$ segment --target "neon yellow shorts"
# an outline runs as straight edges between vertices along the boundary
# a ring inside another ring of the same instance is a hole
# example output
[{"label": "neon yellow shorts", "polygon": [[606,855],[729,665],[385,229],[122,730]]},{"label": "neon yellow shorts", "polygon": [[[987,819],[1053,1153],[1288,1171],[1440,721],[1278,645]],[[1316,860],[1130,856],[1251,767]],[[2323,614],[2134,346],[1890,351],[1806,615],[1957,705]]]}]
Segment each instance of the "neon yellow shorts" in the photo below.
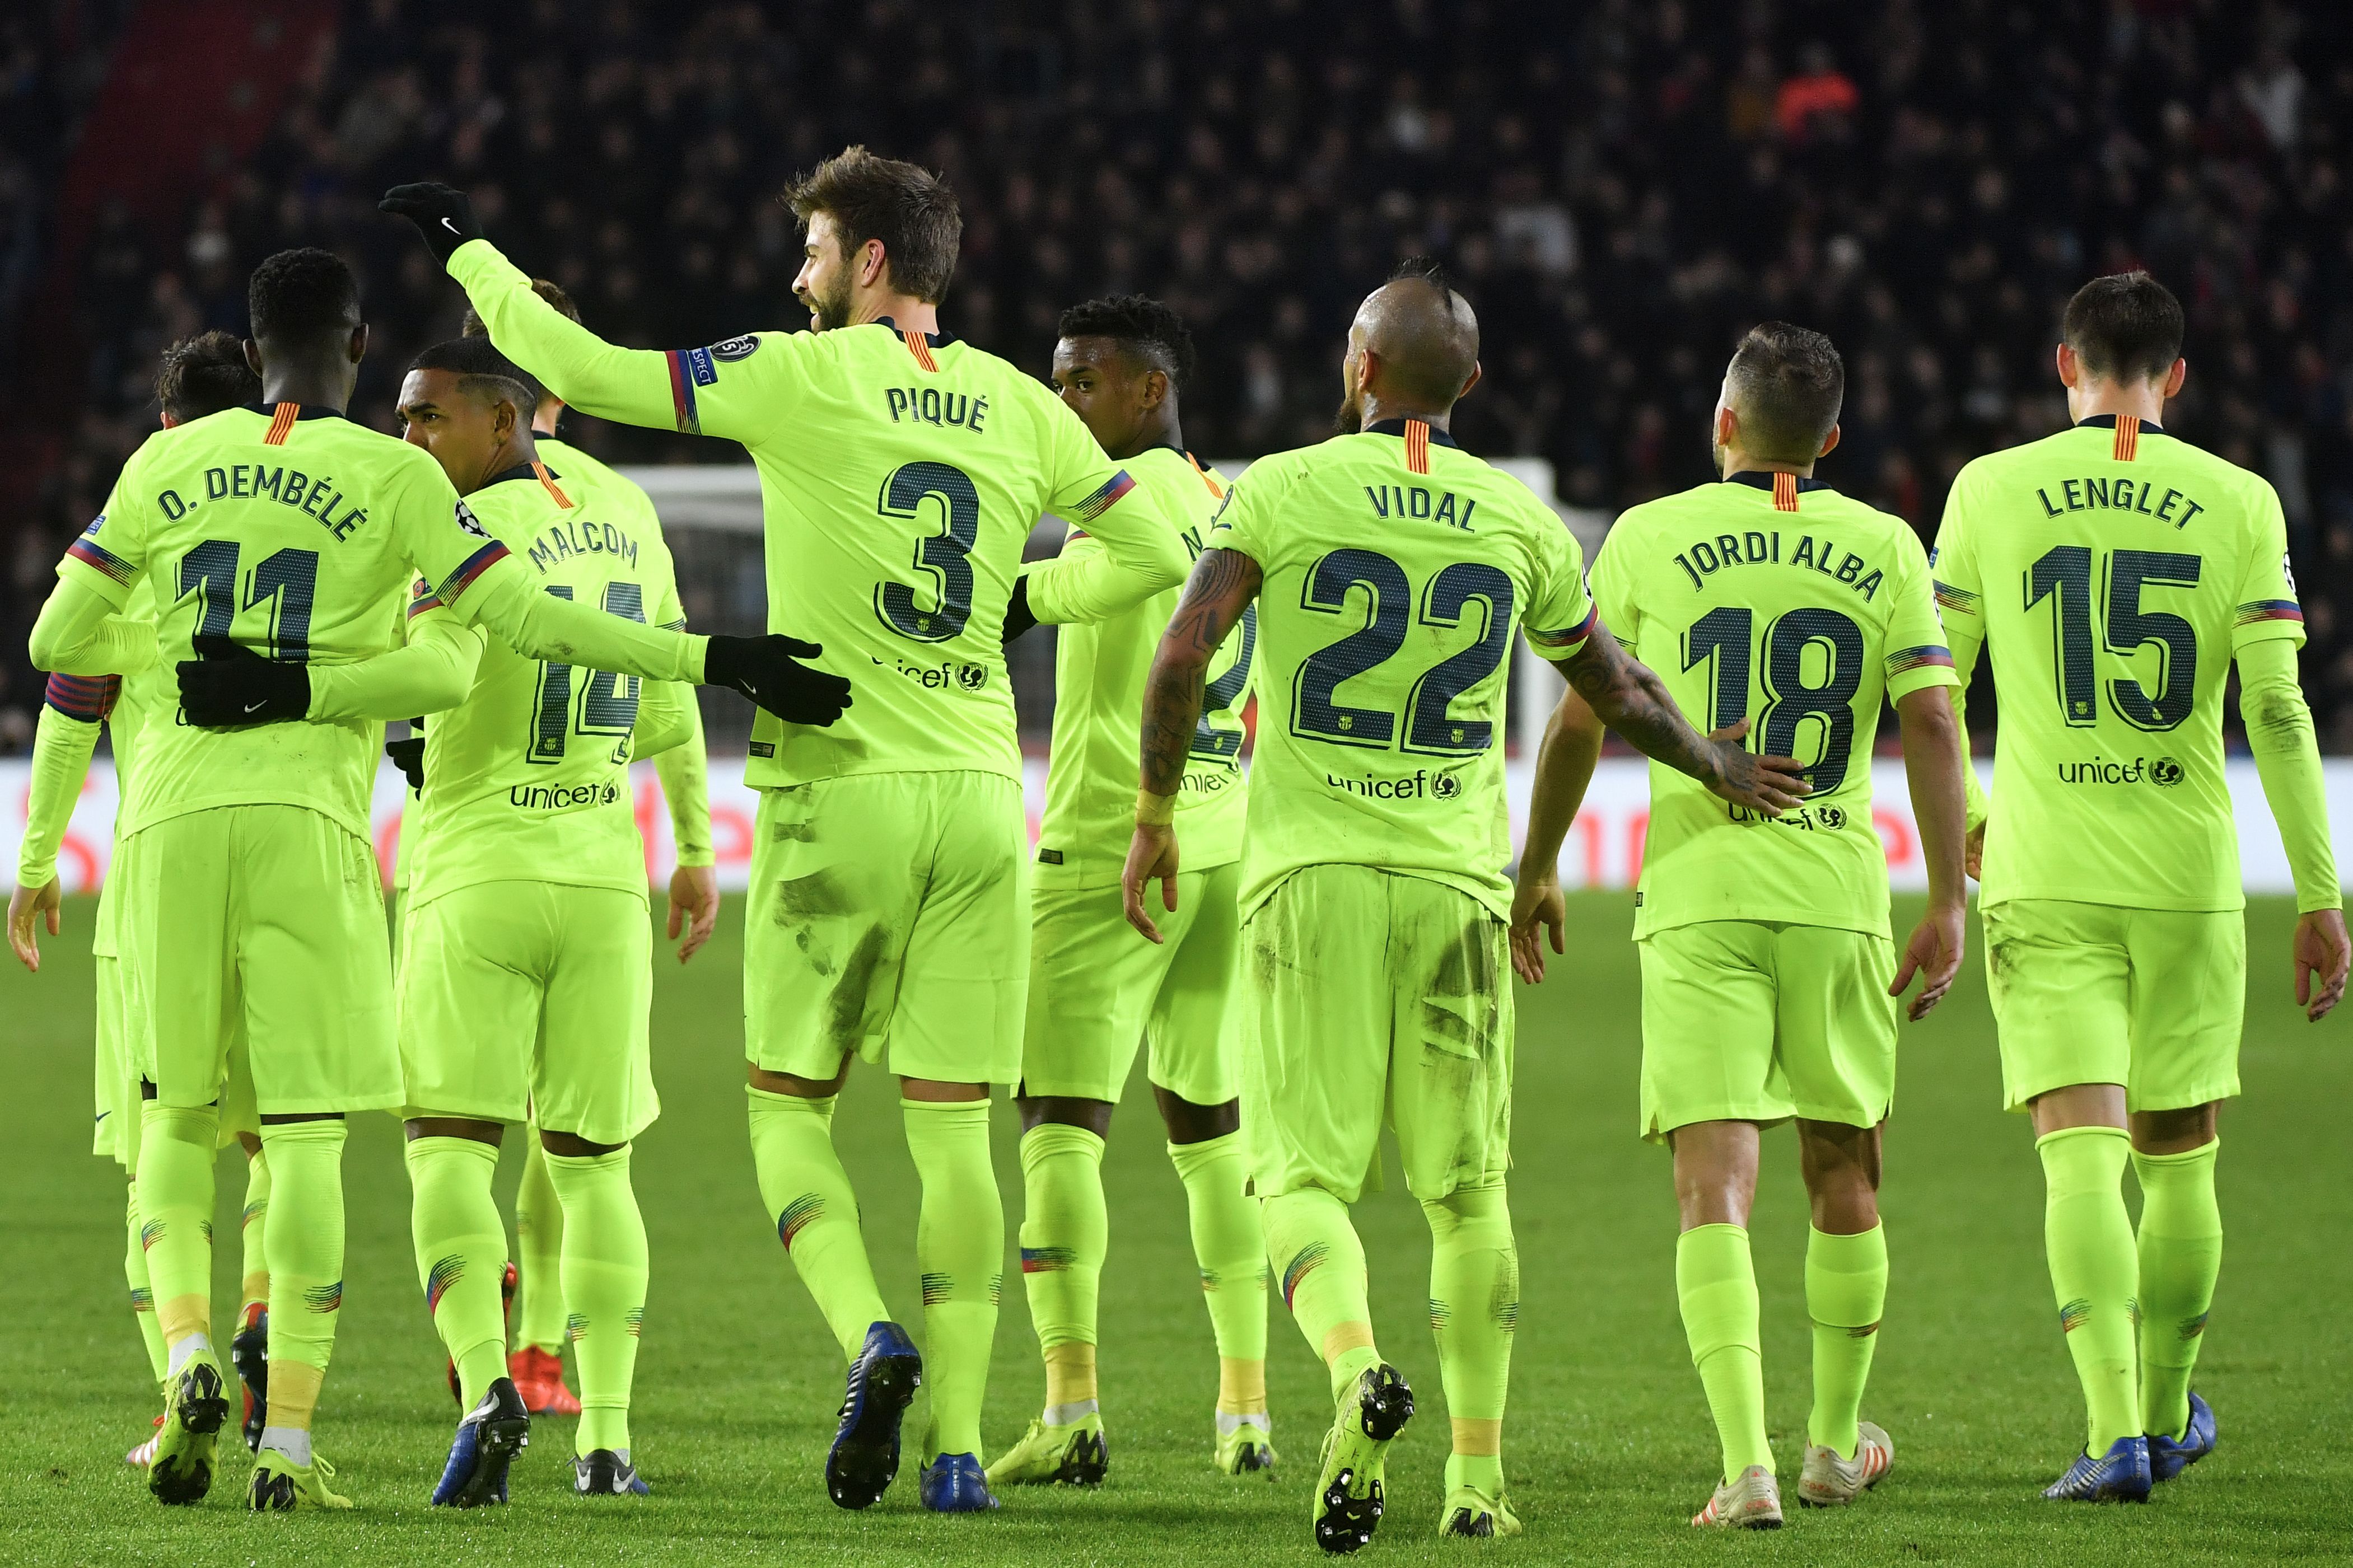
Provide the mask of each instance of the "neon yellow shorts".
[{"label": "neon yellow shorts", "polygon": [[1327,864],[1305,867],[1286,879],[1245,922],[1242,1022],[1243,1130],[1253,1191],[1261,1199],[1318,1187],[1351,1203],[1379,1184],[1378,1139],[1384,1123],[1395,1130],[1408,1189],[1424,1201],[1501,1181],[1508,1165],[1514,1023],[1505,923],[1472,897],[1434,880],[1358,865]]},{"label": "neon yellow shorts", "polygon": [[1239,1097],[1240,1008],[1235,1004],[1240,947],[1239,861],[1204,870],[1179,873],[1177,910],[1161,910],[1157,886],[1146,892],[1166,942],[1155,946],[1125,921],[1120,887],[1036,890],[1022,1083],[1024,1094],[1119,1100],[1141,1042],[1148,1040],[1150,1082],[1196,1105],[1219,1106]]},{"label": "neon yellow shorts", "polygon": [[116,1161],[126,1170],[135,1170],[142,1100],[138,1070],[130,1061],[120,960],[113,955],[93,954],[96,997],[94,1037],[95,1058],[93,1154]]},{"label": "neon yellow shorts", "polygon": [[2245,990],[2244,917],[2242,911],[2165,911],[2059,900],[2017,900],[1983,910],[1987,972],[2003,1069],[2005,1107],[2019,1110],[2042,1093],[2078,1083],[2122,1083],[2130,1110],[2180,1109],[2236,1096]]},{"label": "neon yellow shorts", "polygon": [[399,1042],[410,1116],[456,1116],[514,1124],[535,1119],[539,1127],[601,1144],[628,1144],[656,1119],[659,1107],[650,1070],[651,942],[646,899],[632,892],[518,879],[462,886],[412,909],[404,921],[406,950],[399,982]]},{"label": "neon yellow shorts", "polygon": [[124,900],[119,924],[133,1064],[166,1106],[200,1107],[221,1098],[240,1034],[245,1043],[258,1116],[382,1109],[403,1104],[384,902],[371,846],[320,813],[288,805],[248,805],[190,813],[156,822],[123,841],[117,868]]},{"label": "neon yellow shorts", "polygon": [[954,771],[850,775],[764,791],[756,815],[744,949],[746,1054],[755,1068],[821,1080],[833,1079],[851,1054],[905,1078],[1011,1085],[1019,1079],[1031,917],[1026,819],[1020,784],[994,773]]},{"label": "neon yellow shorts", "polygon": [[1892,1106],[1897,1041],[1895,1000],[1886,994],[1896,966],[1892,942],[1874,933],[1788,922],[1713,921],[1660,930],[1638,942],[1642,978],[1641,1134],[1655,1142],[1680,1126],[1708,1121],[1780,1121],[1794,1117],[1866,1128],[1879,1124]]}]

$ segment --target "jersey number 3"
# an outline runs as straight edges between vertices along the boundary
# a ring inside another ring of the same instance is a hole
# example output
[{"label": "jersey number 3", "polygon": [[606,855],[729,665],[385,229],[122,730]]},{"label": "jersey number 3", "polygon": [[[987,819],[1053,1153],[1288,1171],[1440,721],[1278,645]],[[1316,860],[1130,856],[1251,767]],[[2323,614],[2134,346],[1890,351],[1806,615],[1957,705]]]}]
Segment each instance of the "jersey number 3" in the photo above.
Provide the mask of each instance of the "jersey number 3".
[{"label": "jersey number 3", "polygon": [[975,580],[968,556],[977,539],[980,500],[974,481],[962,470],[945,463],[926,460],[907,464],[893,471],[883,483],[878,500],[878,511],[881,516],[913,521],[920,517],[925,499],[937,497],[944,512],[944,528],[917,539],[912,563],[916,572],[926,577],[937,608],[919,607],[915,586],[892,581],[876,585],[874,604],[879,619],[897,634],[920,642],[944,642],[961,634],[969,621]]}]

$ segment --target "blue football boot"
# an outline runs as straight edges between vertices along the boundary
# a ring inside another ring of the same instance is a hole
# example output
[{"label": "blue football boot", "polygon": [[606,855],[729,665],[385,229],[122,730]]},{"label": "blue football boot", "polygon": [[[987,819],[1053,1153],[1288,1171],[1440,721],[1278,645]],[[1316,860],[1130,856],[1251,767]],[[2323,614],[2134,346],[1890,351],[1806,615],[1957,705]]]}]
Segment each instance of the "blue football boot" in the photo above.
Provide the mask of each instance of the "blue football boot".
[{"label": "blue football boot", "polygon": [[919,1476],[919,1496],[923,1507],[932,1511],[946,1513],[981,1512],[998,1509],[999,1503],[988,1489],[983,1467],[975,1454],[943,1455],[922,1468]]},{"label": "blue football boot", "polygon": [[2047,1500],[2147,1502],[2152,1485],[2148,1439],[2138,1436],[2118,1438],[2104,1455],[2095,1458],[2086,1452],[2079,1456],[2064,1475],[2042,1493]]},{"label": "blue football boot", "polygon": [[844,1509],[862,1510],[880,1500],[895,1477],[900,1458],[900,1429],[903,1415],[922,1381],[922,1358],[902,1328],[892,1321],[873,1322],[850,1368],[837,1435],[826,1462],[825,1477],[828,1497]]},{"label": "blue football boot", "polygon": [[508,1501],[508,1471],[514,1456],[529,1443],[530,1415],[511,1378],[495,1378],[478,1403],[459,1422],[443,1475],[430,1497],[433,1506],[452,1506],[467,1509]]},{"label": "blue football boot", "polygon": [[2214,1451],[2217,1445],[2217,1424],[2210,1405],[2193,1391],[2188,1394],[2189,1420],[2183,1437],[2177,1439],[2155,1433],[2147,1436],[2152,1483],[2162,1483],[2175,1479],[2190,1465]]}]

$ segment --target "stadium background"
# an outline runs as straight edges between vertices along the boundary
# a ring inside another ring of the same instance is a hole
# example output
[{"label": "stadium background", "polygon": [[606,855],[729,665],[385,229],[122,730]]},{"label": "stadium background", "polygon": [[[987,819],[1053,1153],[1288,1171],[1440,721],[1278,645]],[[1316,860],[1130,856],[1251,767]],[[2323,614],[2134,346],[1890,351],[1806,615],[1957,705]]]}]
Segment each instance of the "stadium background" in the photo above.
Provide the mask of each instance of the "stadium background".
[{"label": "stadium background", "polygon": [[[2058,304],[2089,273],[2147,265],[2185,300],[2192,376],[2169,427],[2270,477],[2283,497],[2311,637],[2304,669],[2326,749],[2353,752],[2353,651],[2343,601],[2353,563],[2353,239],[2345,195],[2353,118],[2353,6],[2238,0],[1620,0],[1378,4],[839,0],[778,5],[517,0],[490,18],[419,0],[35,0],[0,16],[0,397],[6,581],[0,587],[0,749],[27,746],[40,689],[21,651],[56,559],[153,420],[152,370],[164,342],[207,326],[244,331],[244,278],[275,248],[324,243],[360,267],[374,340],[353,415],[383,429],[406,358],[455,329],[461,296],[375,201],[395,181],[438,175],[473,188],[494,240],[572,291],[598,331],[635,346],[680,346],[803,321],[788,296],[797,237],[773,196],[786,174],[856,139],[944,170],[966,209],[965,252],[943,317],[956,332],[1043,374],[1061,307],[1105,289],[1149,289],[1187,316],[1203,354],[1185,403],[1187,442],[1206,456],[1251,456],[1328,434],[1340,339],[1356,300],[1407,252],[1447,259],[1482,316],[1486,379],[1458,416],[1470,450],[1547,460],[1560,502],[1599,517],[1708,476],[1704,426],[1731,342],[1754,320],[1780,315],[1831,332],[1849,361],[1845,438],[1824,477],[1933,533],[1949,478],[1967,458],[2064,422],[2050,357]],[[691,616],[703,629],[752,630],[763,610],[750,540],[695,535],[682,552]],[[582,445],[618,462],[727,463],[735,447],[573,417]],[[1052,658],[1046,637],[1016,648],[1026,735],[1042,744]],[[741,736],[748,709],[712,695],[714,737]]]}]

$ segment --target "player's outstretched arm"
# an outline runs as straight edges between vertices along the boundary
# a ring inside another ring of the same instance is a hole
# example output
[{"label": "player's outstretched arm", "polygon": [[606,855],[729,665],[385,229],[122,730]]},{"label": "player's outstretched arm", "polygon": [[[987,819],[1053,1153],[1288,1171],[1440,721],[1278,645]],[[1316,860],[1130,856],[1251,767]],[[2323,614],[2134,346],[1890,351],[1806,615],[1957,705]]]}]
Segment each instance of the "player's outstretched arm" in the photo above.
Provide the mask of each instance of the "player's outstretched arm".
[{"label": "player's outstretched arm", "polygon": [[1644,754],[1696,779],[1727,802],[1775,816],[1796,805],[1810,789],[1796,759],[1749,753],[1741,743],[1749,728],[1746,721],[1704,736],[1690,725],[1656,674],[1627,654],[1598,623],[1576,651],[1556,664],[1574,689],[1604,721]]},{"label": "player's outstretched arm", "polygon": [[1062,552],[1030,568],[1018,582],[1018,605],[1039,624],[1090,623],[1120,615],[1186,578],[1186,554],[1176,521],[1161,510],[1158,498],[1121,472],[1112,475],[1093,496],[1079,502],[1076,509],[1086,518],[1084,538],[1074,538]]},{"label": "player's outstretched arm", "polygon": [[2353,948],[2349,950],[2329,831],[2323,773],[2311,715],[2298,682],[2295,643],[2282,638],[2249,642],[2234,653],[2241,679],[2241,711],[2264,793],[2289,858],[2296,886],[2299,920],[2292,946],[2296,1000],[2315,1023],[2332,1010],[2344,994]]},{"label": "player's outstretched arm", "polygon": [[1124,911],[1132,926],[1155,943],[1164,941],[1144,904],[1144,887],[1158,879],[1165,911],[1177,909],[1178,849],[1173,825],[1175,807],[1203,700],[1205,674],[1211,658],[1262,585],[1262,572],[1258,561],[1236,549],[1210,548],[1197,562],[1176,611],[1160,642],[1145,686],[1140,739],[1140,778],[1135,830],[1122,876]]},{"label": "player's outstretched arm", "polygon": [[83,786],[101,724],[111,711],[120,685],[112,677],[90,680],[52,676],[38,721],[30,765],[24,834],[20,841],[16,885],[9,902],[8,936],[11,948],[28,970],[37,973],[40,962],[35,921],[42,921],[52,937],[59,933],[61,920],[56,859]]},{"label": "player's outstretched arm", "polygon": [[157,658],[154,626],[151,621],[121,617],[107,598],[74,577],[61,576],[39,614],[27,643],[31,665],[45,672],[74,676],[130,675],[152,668]]},{"label": "player's outstretched arm", "polygon": [[345,665],[311,664],[269,659],[226,637],[196,637],[197,658],[175,666],[183,710],[190,725],[215,730],[284,721],[385,721],[443,711],[463,700],[471,689],[484,644],[482,634],[446,614],[428,614],[413,622],[405,647]]},{"label": "player's outstretched arm", "polygon": [[566,403],[589,414],[664,430],[681,427],[672,376],[672,357],[663,352],[618,348],[566,318],[533,293],[528,278],[487,241],[464,191],[429,182],[394,186],[379,203],[379,210],[411,220],[436,258],[463,287],[498,350],[536,376]]},{"label": "player's outstretched arm", "polygon": [[1511,958],[1515,971],[1528,984],[1542,983],[1546,969],[1542,945],[1547,935],[1554,953],[1564,953],[1565,902],[1557,879],[1560,849],[1579,809],[1600,753],[1605,726],[1591,708],[1573,689],[1566,690],[1547,722],[1536,760],[1527,830],[1522,849],[1510,922]]},{"label": "player's outstretched arm", "polygon": [[1928,908],[1905,944],[1889,994],[1899,997],[1919,973],[1923,987],[1908,1006],[1908,1016],[1916,1023],[1936,1005],[1957,977],[1963,957],[1966,926],[1966,881],[1963,864],[1967,816],[1964,779],[1967,769],[1965,746],[1947,686],[1926,686],[1896,699],[1909,791],[1917,821],[1929,883]]}]

